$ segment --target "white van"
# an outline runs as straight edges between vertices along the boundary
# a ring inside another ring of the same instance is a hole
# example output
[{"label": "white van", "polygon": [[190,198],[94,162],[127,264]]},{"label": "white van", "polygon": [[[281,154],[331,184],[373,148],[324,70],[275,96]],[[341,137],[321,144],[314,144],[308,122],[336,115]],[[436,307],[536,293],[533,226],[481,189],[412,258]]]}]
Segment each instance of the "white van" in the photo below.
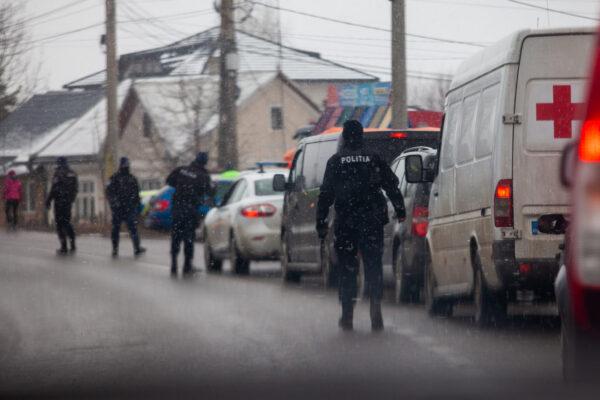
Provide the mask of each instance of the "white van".
[{"label": "white van", "polygon": [[505,313],[508,301],[549,301],[553,299],[553,283],[558,270],[557,255],[563,236],[539,233],[538,226],[539,217],[554,214],[566,215],[569,211],[569,197],[558,181],[561,149],[574,137],[583,116],[585,82],[596,39],[594,30],[578,29],[528,30],[518,32],[473,56],[459,68],[446,98],[446,111],[439,162],[436,171],[428,171],[420,177],[434,177],[429,206],[430,221],[428,234],[429,260],[425,274],[425,297],[429,311],[433,313],[449,313],[453,302],[459,298],[472,298],[476,306],[476,320],[480,323],[489,322]]}]

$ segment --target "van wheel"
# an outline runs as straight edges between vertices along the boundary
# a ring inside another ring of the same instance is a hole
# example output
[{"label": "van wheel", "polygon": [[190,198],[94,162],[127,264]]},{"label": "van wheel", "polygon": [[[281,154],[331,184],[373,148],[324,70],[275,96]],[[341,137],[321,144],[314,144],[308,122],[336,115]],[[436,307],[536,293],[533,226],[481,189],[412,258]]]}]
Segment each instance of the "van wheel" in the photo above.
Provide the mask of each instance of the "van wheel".
[{"label": "van wheel", "polygon": [[289,271],[289,257],[287,241],[287,236],[284,232],[281,237],[281,252],[280,260],[282,271],[282,279],[285,284],[290,283],[299,283],[301,279],[301,273],[296,271]]},{"label": "van wheel", "polygon": [[242,275],[247,275],[249,272],[249,267],[250,261],[246,259],[241,255],[237,246],[234,234],[232,232],[230,240],[230,246],[229,259],[233,270],[235,274]]},{"label": "van wheel", "polygon": [[473,300],[475,307],[475,322],[479,327],[484,327],[501,323],[506,317],[507,308],[506,299],[499,295],[495,295],[489,291],[485,282],[480,264],[479,257],[476,255],[474,260],[475,264],[473,295]]},{"label": "van wheel", "polygon": [[220,272],[222,269],[222,260],[216,258],[213,254],[207,239],[206,233],[204,234],[205,240],[203,245],[204,259],[205,263],[205,267],[208,272]]},{"label": "van wheel", "polygon": [[409,276],[404,273],[404,263],[402,255],[399,251],[395,259],[394,276],[395,274],[395,301],[398,303],[418,302],[420,293],[413,277]]},{"label": "van wheel", "polygon": [[432,316],[451,316],[452,314],[453,305],[451,301],[443,299],[435,298],[434,293],[437,284],[434,277],[429,256],[426,262],[424,270],[425,291],[425,306],[428,313]]},{"label": "van wheel", "polygon": [[321,276],[323,282],[324,288],[332,288],[338,286],[339,282],[339,272],[336,265],[334,264],[331,255],[331,251],[330,242],[327,238],[321,242],[320,250]]}]

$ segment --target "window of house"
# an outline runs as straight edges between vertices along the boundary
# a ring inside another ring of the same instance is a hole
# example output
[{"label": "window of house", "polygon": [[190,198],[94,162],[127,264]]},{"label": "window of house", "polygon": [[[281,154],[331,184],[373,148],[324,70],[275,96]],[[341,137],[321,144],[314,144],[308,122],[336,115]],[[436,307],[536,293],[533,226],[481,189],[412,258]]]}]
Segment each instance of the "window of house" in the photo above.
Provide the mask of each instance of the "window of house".
[{"label": "window of house", "polygon": [[282,108],[280,107],[271,107],[271,128],[274,130],[279,130],[283,129],[283,119]]},{"label": "window of house", "polygon": [[149,115],[145,113],[144,112],[143,119],[143,136],[146,137],[151,137],[152,135],[152,121]]},{"label": "window of house", "polygon": [[77,196],[76,205],[76,211],[78,219],[88,220],[92,220],[95,216],[95,184],[93,181],[81,180],[79,183],[79,192]]}]

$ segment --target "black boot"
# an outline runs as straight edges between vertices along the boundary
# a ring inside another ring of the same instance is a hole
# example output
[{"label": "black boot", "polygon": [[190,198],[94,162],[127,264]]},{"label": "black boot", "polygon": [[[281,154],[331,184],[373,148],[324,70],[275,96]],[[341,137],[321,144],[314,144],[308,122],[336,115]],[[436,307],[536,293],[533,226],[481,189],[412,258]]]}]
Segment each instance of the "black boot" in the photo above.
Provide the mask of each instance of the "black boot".
[{"label": "black boot", "polygon": [[61,246],[57,251],[56,250],[57,254],[63,255],[68,253],[68,250],[66,240],[61,240]]},{"label": "black boot", "polygon": [[190,274],[196,271],[192,264],[192,260],[191,259],[186,257],[184,262],[183,273],[186,274]]},{"label": "black boot", "polygon": [[134,251],[134,254],[136,257],[141,255],[146,252],[146,248],[139,246],[141,247],[137,247]]},{"label": "black boot", "polygon": [[371,298],[370,309],[370,313],[372,330],[377,332],[383,330],[384,326],[381,309],[381,302]]},{"label": "black boot", "polygon": [[117,256],[118,258],[118,247],[113,247],[112,252],[112,257],[116,258]]},{"label": "black boot", "polygon": [[72,253],[76,252],[76,245],[75,240],[73,237],[70,241],[70,252]]},{"label": "black boot", "polygon": [[348,303],[342,303],[342,314],[338,324],[341,329],[345,331],[349,331],[353,330],[353,311],[354,305],[353,301]]},{"label": "black boot", "polygon": [[172,256],[171,269],[171,275],[176,275],[177,273],[177,268],[178,270],[177,263],[177,256],[175,255]]}]

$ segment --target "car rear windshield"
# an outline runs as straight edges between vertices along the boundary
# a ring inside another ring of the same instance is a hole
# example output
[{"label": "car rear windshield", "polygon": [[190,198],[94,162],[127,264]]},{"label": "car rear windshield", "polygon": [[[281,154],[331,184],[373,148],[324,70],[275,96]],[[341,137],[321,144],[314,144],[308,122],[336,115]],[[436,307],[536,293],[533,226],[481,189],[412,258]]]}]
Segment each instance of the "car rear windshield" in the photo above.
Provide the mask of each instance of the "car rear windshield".
[{"label": "car rear windshield", "polygon": [[272,178],[268,178],[270,179],[263,179],[255,181],[255,192],[256,196],[266,196],[275,195],[279,193],[273,190]]},{"label": "car rear windshield", "polygon": [[437,139],[424,138],[420,139],[414,138],[399,139],[382,137],[378,133],[376,138],[365,133],[364,147],[367,149],[383,156],[385,160],[389,163],[392,161],[405,150],[412,147],[423,146],[430,147],[436,149],[438,146]]}]

